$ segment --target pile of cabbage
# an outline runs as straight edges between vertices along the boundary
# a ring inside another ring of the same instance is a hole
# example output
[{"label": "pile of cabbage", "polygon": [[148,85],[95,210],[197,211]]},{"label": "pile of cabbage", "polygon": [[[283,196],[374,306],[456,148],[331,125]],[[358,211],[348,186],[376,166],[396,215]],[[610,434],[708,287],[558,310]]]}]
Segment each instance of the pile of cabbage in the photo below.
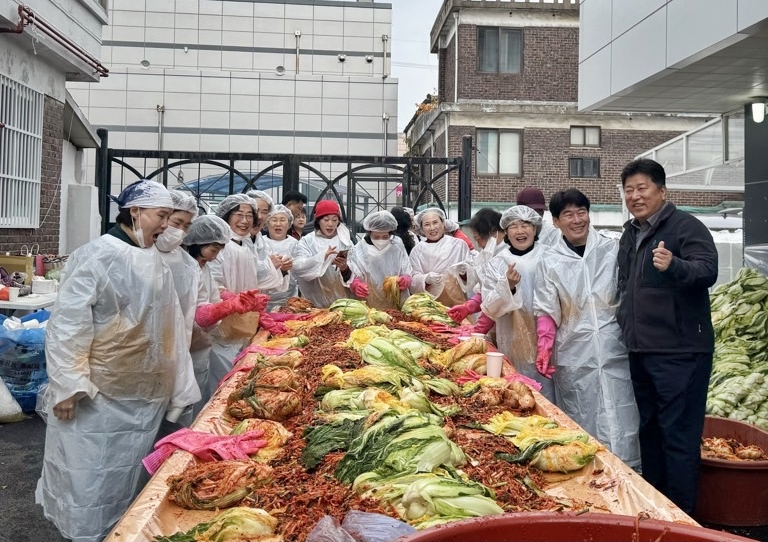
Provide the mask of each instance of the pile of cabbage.
[{"label": "pile of cabbage", "polygon": [[742,268],[732,282],[718,286],[711,294],[712,317],[716,343],[707,400],[707,414],[748,422],[768,430],[768,279],[755,269]]}]

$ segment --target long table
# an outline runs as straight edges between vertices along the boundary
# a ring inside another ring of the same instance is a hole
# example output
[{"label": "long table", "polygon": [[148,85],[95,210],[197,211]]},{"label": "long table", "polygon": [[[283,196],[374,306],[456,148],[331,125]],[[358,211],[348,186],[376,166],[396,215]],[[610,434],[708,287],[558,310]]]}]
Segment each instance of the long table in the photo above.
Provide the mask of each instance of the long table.
[{"label": "long table", "polygon": [[[602,449],[591,463],[575,473],[564,474],[546,473],[549,484],[544,490],[557,499],[589,502],[591,511],[643,517],[694,525],[698,524],[608,450]],[[170,476],[179,474],[196,463],[193,455],[178,449],[158,470],[107,538],[105,542],[151,542],[155,536],[166,535],[188,530],[200,522],[209,520],[212,515],[210,511],[185,510],[167,500],[169,490],[165,480]],[[192,428],[199,431],[214,433],[220,432],[217,422],[225,408],[227,397],[237,388],[238,378],[232,378],[221,386],[194,422]],[[574,429],[581,429],[574,421],[535,390],[536,413],[551,418],[562,426]],[[261,332],[257,337],[265,341],[269,334]]]}]

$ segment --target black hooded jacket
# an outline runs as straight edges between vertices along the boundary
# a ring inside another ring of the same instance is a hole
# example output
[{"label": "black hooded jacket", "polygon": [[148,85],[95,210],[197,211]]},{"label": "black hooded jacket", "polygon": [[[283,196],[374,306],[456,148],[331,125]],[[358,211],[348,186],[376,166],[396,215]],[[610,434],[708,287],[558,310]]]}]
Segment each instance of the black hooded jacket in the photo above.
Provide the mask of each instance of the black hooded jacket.
[{"label": "black hooded jacket", "polygon": [[[703,223],[691,215],[679,210],[671,203],[662,209],[659,219],[636,250],[637,229],[628,221],[624,226],[625,230],[621,238],[618,258],[620,303],[617,316],[626,346],[630,352],[655,353],[711,353],[714,348],[714,336],[712,328],[708,288],[715,283],[718,273],[718,254],[710,232]],[[653,251],[661,241],[674,257],[667,271],[661,272],[653,266]]]}]

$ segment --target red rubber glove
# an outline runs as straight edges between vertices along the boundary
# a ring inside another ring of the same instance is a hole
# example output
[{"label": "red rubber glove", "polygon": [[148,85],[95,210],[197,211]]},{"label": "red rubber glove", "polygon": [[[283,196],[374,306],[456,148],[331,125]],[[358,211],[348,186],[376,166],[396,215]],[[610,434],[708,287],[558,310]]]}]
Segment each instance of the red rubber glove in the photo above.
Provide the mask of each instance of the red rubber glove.
[{"label": "red rubber glove", "polygon": [[258,290],[253,290],[251,291],[241,292],[238,296],[241,300],[243,305],[248,309],[244,312],[264,312],[271,297],[263,294],[257,294]]},{"label": "red rubber glove", "polygon": [[222,300],[227,300],[233,298],[234,296],[238,294],[235,294],[226,290],[224,290],[220,292],[220,296]]},{"label": "red rubber glove", "polygon": [[460,304],[452,307],[448,309],[447,314],[457,323],[463,322],[470,313],[470,311],[466,304]]},{"label": "red rubber glove", "polygon": [[556,329],[556,325],[554,321],[550,316],[545,315],[537,317],[537,337],[538,335],[537,346],[538,352],[536,362],[537,371],[542,375],[550,379],[555,371],[555,367],[550,364],[552,351],[554,344]]},{"label": "red rubber glove", "polygon": [[484,313],[481,313],[475,326],[473,332],[478,333],[486,334],[495,326],[495,321],[488,316]]},{"label": "red rubber glove", "polygon": [[409,288],[413,279],[410,276],[406,275],[401,275],[398,280],[399,288],[401,291]]},{"label": "red rubber glove", "polygon": [[237,313],[247,312],[239,296],[235,296],[230,299],[213,304],[206,304],[197,307],[195,314],[195,322],[202,328],[207,328],[215,324],[224,318],[232,314]]},{"label": "red rubber glove", "polygon": [[276,321],[271,315],[271,313],[262,312],[259,319],[259,326],[274,335],[278,335],[287,332],[288,330],[287,326],[284,323]]},{"label": "red rubber glove", "polygon": [[357,298],[366,298],[369,294],[369,289],[367,284],[359,278],[355,278],[351,283],[350,288]]}]

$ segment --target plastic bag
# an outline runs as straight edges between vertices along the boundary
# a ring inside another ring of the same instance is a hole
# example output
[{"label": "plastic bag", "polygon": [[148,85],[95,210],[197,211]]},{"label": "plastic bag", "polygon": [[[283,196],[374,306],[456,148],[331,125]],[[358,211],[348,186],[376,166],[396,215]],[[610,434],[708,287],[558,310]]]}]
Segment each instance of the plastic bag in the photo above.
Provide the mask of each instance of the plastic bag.
[{"label": "plastic bag", "polygon": [[42,418],[45,423],[47,423],[47,415],[49,410],[50,402],[50,395],[48,394],[48,390],[49,384],[46,382],[40,386],[37,394],[35,408],[35,412]]},{"label": "plastic bag", "polygon": [[47,379],[45,364],[45,336],[46,330],[42,323],[46,321],[50,314],[46,311],[40,311],[24,317],[19,320],[13,319],[6,319],[0,327],[0,376],[24,412],[34,412],[39,388]]},{"label": "plastic bag", "polygon": [[0,423],[9,423],[19,421],[25,418],[22,412],[22,409],[18,402],[13,397],[1,377],[0,379]]},{"label": "plastic bag", "polygon": [[352,536],[358,542],[391,542],[403,536],[413,533],[417,530],[408,524],[394,518],[380,514],[364,512],[356,510],[351,510],[345,517],[342,524],[342,528]]},{"label": "plastic bag", "polygon": [[337,520],[331,516],[325,514],[318,522],[308,535],[306,542],[357,542],[347,531],[342,528]]}]

